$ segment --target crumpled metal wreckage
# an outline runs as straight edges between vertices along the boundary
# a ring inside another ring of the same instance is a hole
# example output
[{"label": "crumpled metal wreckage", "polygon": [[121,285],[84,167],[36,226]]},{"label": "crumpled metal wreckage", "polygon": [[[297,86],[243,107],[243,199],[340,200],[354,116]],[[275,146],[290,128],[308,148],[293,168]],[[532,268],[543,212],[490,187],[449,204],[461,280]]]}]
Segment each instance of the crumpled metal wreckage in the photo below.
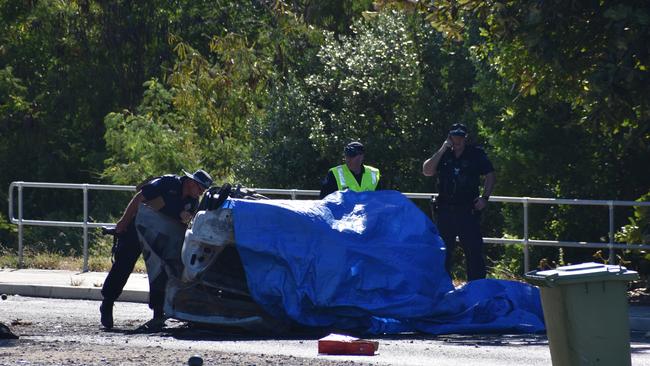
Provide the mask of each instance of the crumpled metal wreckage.
[{"label": "crumpled metal wreckage", "polygon": [[257,200],[267,198],[250,189],[242,189],[240,185],[233,191],[227,183],[217,192],[214,188],[205,193],[199,210],[189,228],[141,203],[136,218],[136,227],[143,249],[143,255],[151,288],[165,288],[165,299],[164,310],[167,317],[189,322],[210,325],[242,328],[246,330],[265,333],[270,332],[277,333],[287,328],[288,324],[270,316],[252,298],[248,290],[244,269],[235,245],[232,208],[221,206],[228,197]]}]

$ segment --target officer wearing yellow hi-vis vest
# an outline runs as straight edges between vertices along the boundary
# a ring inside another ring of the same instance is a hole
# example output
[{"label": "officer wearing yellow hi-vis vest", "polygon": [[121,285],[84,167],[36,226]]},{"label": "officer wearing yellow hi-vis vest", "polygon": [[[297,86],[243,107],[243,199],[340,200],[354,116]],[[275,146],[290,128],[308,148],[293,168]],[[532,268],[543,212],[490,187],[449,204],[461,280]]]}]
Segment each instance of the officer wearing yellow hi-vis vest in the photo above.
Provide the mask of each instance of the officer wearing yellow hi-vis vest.
[{"label": "officer wearing yellow hi-vis vest", "polygon": [[380,189],[380,173],[378,169],[367,165],[363,165],[364,153],[364,146],[359,142],[355,141],[347,144],[344,150],[345,160],[345,164],[334,167],[329,170],[328,174],[323,182],[320,194],[321,199],[333,192],[347,189],[358,192],[365,191],[372,191]]}]

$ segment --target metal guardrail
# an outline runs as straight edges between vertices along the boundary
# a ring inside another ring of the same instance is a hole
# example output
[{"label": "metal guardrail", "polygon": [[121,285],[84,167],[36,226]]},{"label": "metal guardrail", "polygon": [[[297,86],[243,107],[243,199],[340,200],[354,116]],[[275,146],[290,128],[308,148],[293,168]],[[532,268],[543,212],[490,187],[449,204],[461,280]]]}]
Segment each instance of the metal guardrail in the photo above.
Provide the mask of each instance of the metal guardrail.
[{"label": "metal guardrail", "polygon": [[[69,227],[79,227],[83,228],[83,271],[88,272],[88,228],[98,228],[104,226],[114,226],[114,223],[100,223],[88,221],[88,190],[135,191],[135,186],[117,185],[85,184],[57,183],[35,182],[27,182],[17,181],[11,183],[9,187],[8,202],[9,206],[8,210],[9,220],[13,223],[18,225],[18,236],[19,266],[22,267],[23,263],[23,226],[29,225],[34,226]],[[79,189],[83,190],[83,222],[56,221],[36,220],[27,220],[23,218],[23,187],[36,188],[63,189]],[[13,192],[16,187],[18,191],[18,219],[13,216]]]},{"label": "metal guardrail", "polygon": [[[524,271],[529,272],[529,246],[552,246],[609,249],[609,262],[614,265],[615,257],[615,249],[650,249],[650,245],[631,243],[614,243],[614,207],[619,206],[650,206],[650,202],[603,200],[592,200],[549,198],[490,196],[490,202],[518,203],[523,205],[524,237],[519,239],[497,238],[483,238],[486,243],[507,245],[518,244],[523,245],[524,261]],[[88,190],[135,191],[135,186],[119,185],[84,184],[33,182],[14,181],[10,184],[8,197],[9,211],[9,220],[18,227],[19,266],[23,266],[23,226],[79,227],[84,229],[83,235],[84,239],[83,248],[83,272],[88,271],[88,228],[96,228],[104,226],[114,226],[114,223],[108,223],[88,222]],[[609,242],[590,242],[539,240],[529,238],[529,208],[531,204],[556,205],[575,205],[604,206],[609,208]],[[35,188],[66,189],[78,189],[83,190],[83,222],[60,221],[28,220],[23,218],[23,191],[24,187]],[[259,194],[290,196],[291,199],[295,199],[299,196],[318,197],[320,191],[314,190],[254,188]],[[410,199],[423,199],[430,200],[438,195],[435,193],[402,193]],[[18,192],[18,218],[13,217],[13,193],[16,188]]]}]

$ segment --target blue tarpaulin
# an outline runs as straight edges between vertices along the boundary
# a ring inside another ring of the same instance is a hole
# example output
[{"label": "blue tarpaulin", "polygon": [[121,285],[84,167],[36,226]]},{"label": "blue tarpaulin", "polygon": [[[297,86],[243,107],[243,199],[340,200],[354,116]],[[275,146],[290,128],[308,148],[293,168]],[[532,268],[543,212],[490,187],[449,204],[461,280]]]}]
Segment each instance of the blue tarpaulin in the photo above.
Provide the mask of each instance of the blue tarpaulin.
[{"label": "blue tarpaulin", "polygon": [[375,334],[417,331],[434,334],[503,332],[526,333],[544,331],[539,291],[530,285],[512,281],[496,280],[473,281],[456,290],[444,268],[445,248],[435,226],[426,215],[401,193],[394,191],[360,192],[343,191],[331,194],[323,200],[233,200],[235,239],[246,272],[249,289],[254,300],[275,317],[293,320],[304,325],[345,329]]}]

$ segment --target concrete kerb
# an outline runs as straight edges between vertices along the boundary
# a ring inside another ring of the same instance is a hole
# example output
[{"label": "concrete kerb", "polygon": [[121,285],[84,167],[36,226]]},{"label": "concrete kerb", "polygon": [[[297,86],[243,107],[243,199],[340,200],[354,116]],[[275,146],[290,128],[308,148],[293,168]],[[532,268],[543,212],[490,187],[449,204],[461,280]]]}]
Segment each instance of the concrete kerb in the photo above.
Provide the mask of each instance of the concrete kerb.
[{"label": "concrete kerb", "polygon": [[[101,287],[107,274],[102,272],[80,272],[57,270],[10,269],[0,269],[0,293],[11,295],[72,299],[102,300]],[[118,301],[148,303],[148,281],[146,275],[134,273],[130,277]]]},{"label": "concrete kerb", "polygon": [[[17,295],[31,297],[38,297],[87,300],[102,300],[101,289],[86,288],[67,286],[52,286],[32,285],[10,284],[0,284],[0,293],[8,295]],[[128,290],[124,290],[117,301],[145,303],[148,303],[148,292]]]}]

